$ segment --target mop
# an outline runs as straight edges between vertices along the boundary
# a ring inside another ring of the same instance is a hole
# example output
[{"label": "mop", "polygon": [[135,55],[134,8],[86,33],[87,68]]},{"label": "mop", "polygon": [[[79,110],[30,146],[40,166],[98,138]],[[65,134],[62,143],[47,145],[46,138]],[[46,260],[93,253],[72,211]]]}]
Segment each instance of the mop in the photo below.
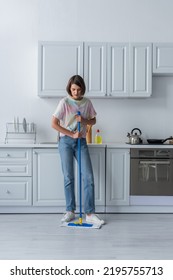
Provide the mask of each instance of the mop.
[{"label": "mop", "polygon": [[[86,228],[97,229],[101,228],[102,225],[100,224],[95,224],[91,223],[83,222],[82,213],[82,184],[81,167],[81,140],[82,139],[78,138],[78,173],[78,179],[79,197],[79,216],[78,221],[70,222],[64,222],[60,225],[63,226],[74,228]],[[78,130],[80,133],[80,122],[78,122]],[[80,115],[80,113],[78,110],[78,115]]]}]

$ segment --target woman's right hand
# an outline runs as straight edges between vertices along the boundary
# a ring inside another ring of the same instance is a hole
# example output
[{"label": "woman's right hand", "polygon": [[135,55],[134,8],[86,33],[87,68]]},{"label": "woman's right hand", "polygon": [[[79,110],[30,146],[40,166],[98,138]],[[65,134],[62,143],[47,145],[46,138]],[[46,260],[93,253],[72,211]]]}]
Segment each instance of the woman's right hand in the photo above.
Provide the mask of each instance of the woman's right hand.
[{"label": "woman's right hand", "polygon": [[72,138],[74,139],[81,138],[81,133],[77,131],[72,133]]}]

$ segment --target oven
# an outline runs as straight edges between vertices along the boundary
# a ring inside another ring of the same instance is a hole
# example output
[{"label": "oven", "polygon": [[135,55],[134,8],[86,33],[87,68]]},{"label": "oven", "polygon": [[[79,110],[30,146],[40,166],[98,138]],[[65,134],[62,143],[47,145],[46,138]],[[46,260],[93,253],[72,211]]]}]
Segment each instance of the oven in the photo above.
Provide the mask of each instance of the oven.
[{"label": "oven", "polygon": [[144,196],[163,197],[173,196],[173,149],[145,148],[135,149],[132,148],[130,154],[130,195],[134,197],[135,196]]}]

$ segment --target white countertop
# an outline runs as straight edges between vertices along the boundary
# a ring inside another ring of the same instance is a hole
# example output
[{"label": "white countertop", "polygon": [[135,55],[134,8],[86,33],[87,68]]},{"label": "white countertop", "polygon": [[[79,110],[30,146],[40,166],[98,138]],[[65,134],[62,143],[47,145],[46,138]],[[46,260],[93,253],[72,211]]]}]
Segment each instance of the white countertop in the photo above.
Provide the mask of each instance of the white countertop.
[{"label": "white countertop", "polygon": [[[90,147],[99,147],[118,148],[128,148],[126,149],[135,148],[146,148],[148,149],[153,148],[166,149],[173,148],[173,145],[168,144],[156,145],[152,145],[144,144],[134,145],[128,144],[121,142],[113,142],[111,143],[96,144],[92,143],[87,145]],[[0,148],[57,148],[58,144],[59,143],[54,142],[50,142],[32,143],[4,143],[0,142]]]}]

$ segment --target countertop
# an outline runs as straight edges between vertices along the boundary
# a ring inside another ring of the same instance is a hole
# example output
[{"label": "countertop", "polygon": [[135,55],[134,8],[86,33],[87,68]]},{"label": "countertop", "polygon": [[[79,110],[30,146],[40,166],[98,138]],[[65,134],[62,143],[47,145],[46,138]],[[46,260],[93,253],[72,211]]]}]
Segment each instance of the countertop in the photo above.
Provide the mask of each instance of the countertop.
[{"label": "countertop", "polygon": [[[90,147],[99,147],[118,148],[128,148],[126,149],[135,148],[146,148],[148,149],[153,148],[166,149],[173,148],[173,145],[169,144],[155,145],[142,144],[136,145],[127,144],[122,142],[114,142],[110,143],[96,144],[92,143],[87,145]],[[0,148],[56,148],[58,147],[58,143],[54,142],[50,142],[32,143],[6,143],[0,142]]]}]

